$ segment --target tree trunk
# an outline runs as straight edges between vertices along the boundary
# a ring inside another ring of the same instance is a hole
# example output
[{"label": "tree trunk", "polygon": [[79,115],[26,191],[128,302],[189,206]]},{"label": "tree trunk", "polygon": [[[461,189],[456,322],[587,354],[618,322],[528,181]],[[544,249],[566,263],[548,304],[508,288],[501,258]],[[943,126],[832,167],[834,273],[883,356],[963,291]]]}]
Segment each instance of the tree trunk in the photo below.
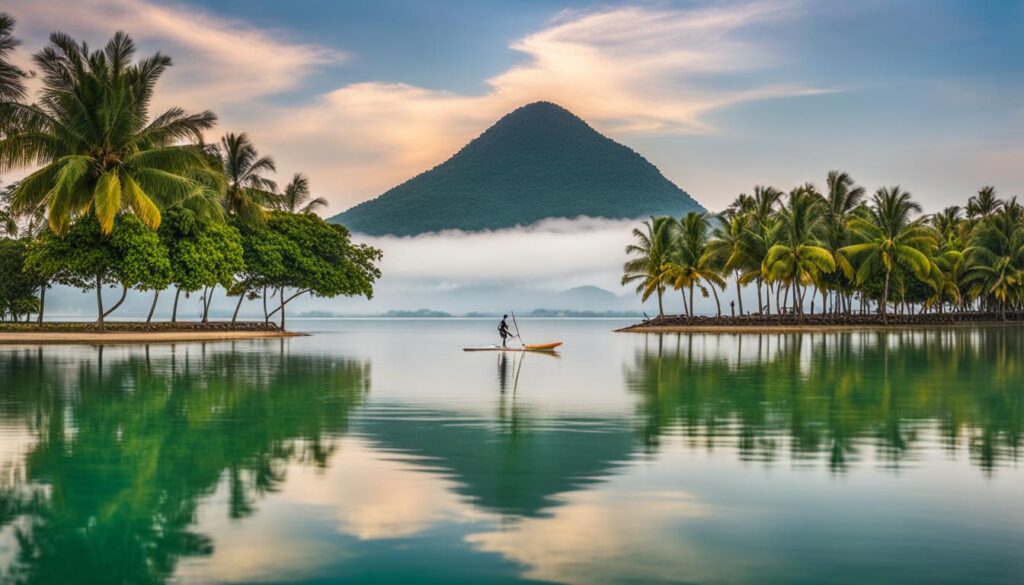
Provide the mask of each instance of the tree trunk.
[{"label": "tree trunk", "polygon": [[245,297],[245,291],[241,291],[243,292],[239,295],[239,300],[234,310],[232,318],[232,323],[236,322],[240,307]]},{"label": "tree trunk", "polygon": [[686,316],[690,316],[688,303],[687,302],[685,289],[681,289],[681,294],[683,302],[683,310],[684,308],[683,314]]},{"label": "tree trunk", "polygon": [[122,292],[121,296],[117,302],[104,314],[104,317],[108,316],[118,309],[123,303],[126,297],[128,291],[128,287],[122,283]]},{"label": "tree trunk", "polygon": [[691,317],[695,317],[694,308],[694,284],[695,283],[691,282],[689,288],[689,313]]},{"label": "tree trunk", "polygon": [[269,315],[267,307],[267,288],[264,285],[262,295],[263,307],[265,318],[265,324],[269,324]]},{"label": "tree trunk", "polygon": [[146,324],[146,331],[150,330],[151,323],[158,300],[160,294],[160,290],[155,290],[153,300],[147,317]]},{"label": "tree trunk", "polygon": [[209,318],[209,308],[212,301],[212,294],[217,286],[214,285],[205,290],[204,295],[204,307],[202,321],[203,324],[208,324]]},{"label": "tree trunk", "polygon": [[281,315],[281,321],[280,330],[285,332],[285,310],[284,289],[282,286],[279,290],[279,295]]},{"label": "tree trunk", "polygon": [[722,317],[721,311],[721,307],[719,297],[717,294],[717,291],[713,283],[710,283],[709,285],[712,291],[716,303],[717,317],[720,318]]},{"label": "tree trunk", "polygon": [[176,318],[179,299],[181,291],[180,287],[176,287],[176,291],[173,304],[171,324],[176,323]]},{"label": "tree trunk", "polygon": [[759,277],[756,284],[758,301],[758,312],[762,314],[766,311],[763,303],[762,292],[762,283]]},{"label": "tree trunk", "polygon": [[736,276],[737,302],[738,302],[739,312],[740,316],[742,316],[744,312],[743,310],[742,295],[742,291],[741,286],[739,282],[739,275],[737,271]]},{"label": "tree trunk", "polygon": [[104,312],[102,296],[102,286],[100,274],[96,274],[96,291],[97,299],[98,319],[96,324],[98,329],[102,332],[104,329]]},{"label": "tree trunk", "polygon": [[887,306],[888,302],[890,281],[891,269],[887,269],[884,282],[883,297],[879,309],[883,323],[887,322]]},{"label": "tree trunk", "polygon": [[47,286],[47,283],[43,283],[40,288],[40,303],[38,316],[37,321],[38,326],[41,327],[43,323],[44,318],[45,304],[45,294]]}]

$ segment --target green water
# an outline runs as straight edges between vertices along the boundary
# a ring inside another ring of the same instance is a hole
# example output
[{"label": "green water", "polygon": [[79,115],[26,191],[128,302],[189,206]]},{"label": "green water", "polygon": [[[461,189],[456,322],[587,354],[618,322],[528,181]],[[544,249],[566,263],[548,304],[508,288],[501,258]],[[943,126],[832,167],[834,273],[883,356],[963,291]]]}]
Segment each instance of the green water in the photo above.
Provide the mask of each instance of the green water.
[{"label": "green water", "polygon": [[271,341],[110,347],[0,347],[0,583],[661,583],[1021,583],[1024,578],[1024,330],[1008,328],[799,335],[647,336],[610,333],[615,321],[532,321],[521,324],[529,341],[565,340],[561,356],[462,353],[461,346],[489,343],[494,324],[486,321],[294,321],[315,336]]}]

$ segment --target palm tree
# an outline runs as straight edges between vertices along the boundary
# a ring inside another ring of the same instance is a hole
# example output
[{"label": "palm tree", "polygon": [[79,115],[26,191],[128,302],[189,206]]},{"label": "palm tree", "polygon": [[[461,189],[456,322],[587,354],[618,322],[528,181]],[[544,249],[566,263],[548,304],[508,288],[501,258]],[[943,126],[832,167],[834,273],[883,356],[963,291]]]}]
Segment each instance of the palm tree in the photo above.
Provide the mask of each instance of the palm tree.
[{"label": "palm tree", "polygon": [[[821,242],[832,253],[834,262],[841,270],[828,279],[835,290],[838,302],[846,298],[850,288],[846,275],[853,273],[845,257],[838,252],[840,248],[851,243],[848,223],[859,212],[866,194],[865,189],[856,185],[849,173],[833,170],[827,173],[826,179],[827,193],[825,197],[825,228]],[[827,310],[827,306],[823,306],[823,311]],[[825,300],[823,295],[823,304],[827,304]]]},{"label": "palm tree", "polygon": [[770,298],[772,291],[771,283],[768,283],[768,302],[762,300],[762,286],[764,282],[761,267],[768,250],[773,245],[774,229],[777,222],[776,212],[783,193],[774,187],[758,185],[754,187],[753,196],[741,194],[734,203],[746,220],[746,229],[741,240],[743,255],[746,259],[743,266],[744,270],[740,276],[740,283],[745,285],[755,281],[758,298],[758,312],[770,311]]},{"label": "palm tree", "polygon": [[[708,296],[708,288],[714,295],[718,316],[721,317],[721,307],[716,287],[724,289],[727,284],[714,267],[714,253],[709,250],[709,222],[707,214],[690,212],[673,226],[678,234],[675,240],[675,245],[664,268],[667,278],[676,290],[689,289],[689,305],[686,310],[690,316],[694,316],[694,287],[699,288],[704,296]],[[711,285],[706,288],[703,283]],[[684,307],[686,298],[684,292]]]},{"label": "palm tree", "polygon": [[263,176],[268,172],[276,172],[274,160],[267,156],[261,157],[246,133],[239,134],[229,133],[221,139],[219,154],[227,184],[224,201],[227,214],[247,223],[259,223],[263,221],[265,210],[277,207],[279,199],[276,182]]},{"label": "palm tree", "polygon": [[0,205],[0,236],[12,237],[16,237],[18,233],[18,226],[13,213],[11,213],[8,207],[4,205]]},{"label": "palm tree", "polygon": [[708,244],[708,254],[715,259],[716,265],[720,273],[727,274],[732,273],[736,281],[736,292],[740,315],[744,314],[742,295],[742,271],[750,262],[745,253],[746,249],[743,243],[744,234],[746,230],[747,222],[745,216],[731,210],[717,216],[718,225],[712,230],[712,238]]},{"label": "palm tree", "polygon": [[966,265],[964,252],[956,250],[948,250],[934,257],[928,283],[935,293],[925,302],[927,306],[938,305],[940,312],[947,299],[957,308],[961,308],[965,297],[964,288],[966,281]]},{"label": "palm tree", "polygon": [[641,295],[642,301],[646,302],[654,293],[658,296],[659,316],[664,317],[663,300],[664,289],[667,281],[663,267],[667,262],[673,247],[674,232],[671,228],[672,219],[668,217],[651,218],[643,223],[644,229],[634,228],[633,233],[637,243],[628,245],[625,250],[627,255],[637,256],[624,264],[624,273],[621,281],[622,285],[637,283],[636,292]]},{"label": "palm tree", "polygon": [[825,216],[822,212],[823,200],[810,184],[792,189],[785,207],[781,211],[777,235],[778,243],[770,248],[763,262],[763,271],[769,280],[784,282],[793,289],[793,311],[802,317],[804,297],[801,285],[818,284],[821,276],[835,271],[836,265],[832,253],[821,245],[820,237],[825,230]]},{"label": "palm tree", "polygon": [[1013,200],[999,212],[986,218],[976,229],[972,236],[971,246],[966,250],[967,271],[964,279],[969,286],[969,291],[972,296],[986,295],[999,304],[1004,320],[1007,303],[1019,303],[1022,299],[1022,285],[1024,281],[1024,228],[1020,206]]},{"label": "palm tree", "polygon": [[999,200],[996,194],[995,188],[991,186],[984,186],[978,191],[977,195],[971,197],[968,201],[966,211],[968,219],[972,219],[989,216],[997,211],[1003,206],[1003,202]]},{"label": "palm tree", "polygon": [[861,285],[880,271],[884,273],[883,294],[879,308],[883,321],[887,321],[887,309],[892,271],[895,265],[910,269],[919,279],[925,281],[931,272],[932,265],[930,254],[938,247],[935,231],[925,225],[921,218],[913,219],[913,214],[921,212],[920,205],[912,201],[909,193],[897,187],[881,188],[876,192],[866,218],[853,218],[849,225],[859,243],[844,247],[840,251],[857,264],[856,281]]},{"label": "palm tree", "polygon": [[20,41],[14,37],[12,33],[15,23],[15,19],[6,13],[0,13],[0,102],[10,102],[23,100],[26,94],[24,80],[27,76],[26,72],[8,61],[9,54],[20,45]]},{"label": "palm tree", "polygon": [[42,74],[43,88],[38,105],[5,104],[14,119],[12,132],[0,141],[0,172],[43,165],[20,182],[13,196],[16,213],[46,205],[50,227],[61,234],[73,219],[94,212],[104,233],[110,234],[117,214],[129,210],[154,229],[160,224],[160,208],[200,193],[205,187],[193,177],[198,172],[213,174],[196,143],[204,130],[213,127],[216,117],[209,111],[189,115],[179,108],[171,108],[150,120],[149,111],[156,82],[171,63],[170,58],[159,53],[133,64],[136,47],[130,37],[119,31],[101,51],[90,52],[87,44],[79,44],[63,33],[52,33],[49,45],[33,57]]},{"label": "palm tree", "polygon": [[277,207],[281,210],[293,213],[312,214],[318,209],[328,206],[328,202],[324,197],[311,198],[308,178],[300,173],[295,173],[292,180],[285,188],[279,199]]},{"label": "palm tree", "polygon": [[963,219],[962,210],[959,206],[951,206],[945,208],[940,212],[935,214],[931,217],[930,222],[940,236],[940,246],[944,249],[948,249],[961,250],[963,245],[962,236]]}]

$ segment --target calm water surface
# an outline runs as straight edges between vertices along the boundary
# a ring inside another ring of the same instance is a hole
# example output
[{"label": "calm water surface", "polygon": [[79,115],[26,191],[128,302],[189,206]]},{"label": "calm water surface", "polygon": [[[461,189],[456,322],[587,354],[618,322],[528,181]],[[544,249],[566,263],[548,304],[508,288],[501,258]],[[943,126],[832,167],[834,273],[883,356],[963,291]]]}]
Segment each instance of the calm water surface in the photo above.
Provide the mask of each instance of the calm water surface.
[{"label": "calm water surface", "polygon": [[285,340],[96,348],[92,347],[0,347],[0,583],[278,583],[395,582],[704,583],[1024,583],[1024,330],[1008,328],[798,335],[613,335],[614,321],[530,321],[522,323],[528,341],[564,340],[561,356],[463,353],[460,347],[490,343],[495,324],[488,321],[293,321],[315,336]]}]

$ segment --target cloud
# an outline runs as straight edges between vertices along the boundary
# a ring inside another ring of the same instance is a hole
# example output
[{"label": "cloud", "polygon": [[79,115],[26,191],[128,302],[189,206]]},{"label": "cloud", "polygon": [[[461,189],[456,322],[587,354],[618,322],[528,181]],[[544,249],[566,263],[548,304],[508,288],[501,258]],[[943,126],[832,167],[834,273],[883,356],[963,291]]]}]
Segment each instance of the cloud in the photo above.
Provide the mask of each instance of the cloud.
[{"label": "cloud", "polygon": [[436,288],[492,284],[542,285],[556,289],[587,284],[602,286],[618,292],[622,264],[626,259],[624,248],[630,241],[630,231],[640,223],[635,220],[611,220],[588,218],[550,219],[528,227],[472,233],[449,231],[410,237],[373,237],[357,235],[356,239],[384,250],[382,286],[429,283]]},{"label": "cloud", "polygon": [[166,82],[157,98],[171,104],[197,109],[238,107],[246,101],[297,88],[319,66],[343,61],[347,55],[339,50],[282,40],[282,33],[258,29],[238,21],[219,17],[198,9],[169,3],[156,4],[142,0],[78,0],[58,3],[27,0],[7,0],[4,8],[18,18],[17,34],[25,37],[27,50],[39,49],[49,31],[62,30],[99,48],[116,31],[123,30],[132,35],[146,51],[158,50],[171,55],[176,64],[165,76]]},{"label": "cloud", "polygon": [[[633,490],[614,482],[597,491],[573,492],[560,496],[561,504],[548,516],[537,518],[523,518],[493,531],[468,535],[466,541],[482,552],[499,554],[523,567],[522,577],[527,579],[572,584],[592,584],[630,582],[701,582],[721,576],[721,565],[709,561],[710,554],[683,531],[688,522],[698,521],[710,515],[710,508],[687,493],[675,490]],[[738,577],[739,569],[729,568],[730,578]]]},{"label": "cloud", "polygon": [[57,3],[10,0],[4,8],[16,15],[28,50],[38,49],[48,31],[60,28],[98,44],[120,29],[129,31],[147,51],[159,49],[176,58],[158,97],[158,106],[179,105],[192,109],[214,108],[224,122],[217,132],[248,130],[263,153],[273,154],[284,177],[296,169],[308,174],[316,194],[328,197],[333,212],[345,209],[443,161],[502,115],[526,103],[541,100],[556,101],[616,138],[638,133],[715,133],[709,113],[744,102],[821,93],[821,88],[765,81],[762,74],[789,60],[776,50],[766,27],[801,16],[801,5],[791,0],[775,0],[707,5],[688,9],[642,6],[562,12],[540,29],[510,42],[510,48],[523,56],[522,62],[486,80],[484,92],[474,95],[373,80],[347,84],[287,107],[267,98],[286,92],[300,92],[313,72],[348,59],[345,51],[300,42],[279,31],[263,30],[192,7],[141,0],[81,0]]},{"label": "cloud", "polygon": [[[817,94],[829,90],[792,83],[761,83],[755,74],[785,61],[785,57],[772,51],[767,41],[754,42],[743,37],[745,30],[796,17],[799,13],[794,2],[757,2],[745,4],[685,10],[632,7],[560,15],[544,29],[512,42],[510,47],[524,56],[526,61],[487,80],[487,91],[480,95],[467,95],[397,83],[366,82],[347,85],[321,96],[307,107],[282,109],[267,122],[276,151],[290,153],[289,162],[312,164],[314,181],[346,187],[329,195],[336,208],[345,208],[438,164],[504,114],[524,104],[540,100],[555,101],[604,131],[620,138],[631,133],[711,133],[717,131],[707,119],[709,113],[744,102]],[[317,145],[311,159],[309,144]]]}]

